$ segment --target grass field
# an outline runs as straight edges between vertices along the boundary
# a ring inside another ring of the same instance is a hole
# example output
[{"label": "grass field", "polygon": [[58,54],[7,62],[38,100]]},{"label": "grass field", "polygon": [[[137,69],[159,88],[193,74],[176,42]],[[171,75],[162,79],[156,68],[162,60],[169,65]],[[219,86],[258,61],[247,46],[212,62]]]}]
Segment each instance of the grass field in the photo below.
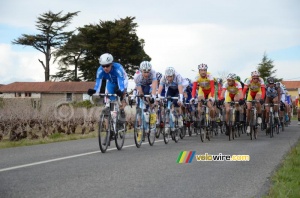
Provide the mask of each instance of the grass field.
[{"label": "grass field", "polygon": [[287,197],[292,198],[299,198],[300,196],[300,140],[297,145],[293,148],[285,158],[280,167],[274,174],[272,177],[272,185],[267,196],[264,197],[266,198],[274,198],[272,197],[285,198]]}]

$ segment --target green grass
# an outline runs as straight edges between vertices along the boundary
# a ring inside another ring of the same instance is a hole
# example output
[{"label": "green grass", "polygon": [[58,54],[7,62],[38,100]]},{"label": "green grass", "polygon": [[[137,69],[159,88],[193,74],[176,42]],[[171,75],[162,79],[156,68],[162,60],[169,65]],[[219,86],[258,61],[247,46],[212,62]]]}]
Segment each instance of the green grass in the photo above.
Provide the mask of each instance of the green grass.
[{"label": "green grass", "polygon": [[264,197],[268,198],[272,198],[274,197],[283,198],[287,197],[292,198],[299,198],[300,196],[300,141],[299,141],[296,146],[290,152],[286,157],[279,169],[278,169],[272,177],[272,185],[267,196]]}]

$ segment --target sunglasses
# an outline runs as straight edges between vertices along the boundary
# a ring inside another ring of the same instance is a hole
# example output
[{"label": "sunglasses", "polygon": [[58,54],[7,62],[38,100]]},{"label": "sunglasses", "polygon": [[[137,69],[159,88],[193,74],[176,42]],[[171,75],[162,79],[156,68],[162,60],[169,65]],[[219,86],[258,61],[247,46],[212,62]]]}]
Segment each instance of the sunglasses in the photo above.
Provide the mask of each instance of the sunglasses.
[{"label": "sunglasses", "polygon": [[150,71],[148,70],[145,70],[141,72],[145,73],[150,73]]},{"label": "sunglasses", "polygon": [[254,80],[258,80],[260,78],[251,78]]},{"label": "sunglasses", "polygon": [[103,68],[107,68],[111,66],[111,64],[107,64],[109,65],[102,65]]}]

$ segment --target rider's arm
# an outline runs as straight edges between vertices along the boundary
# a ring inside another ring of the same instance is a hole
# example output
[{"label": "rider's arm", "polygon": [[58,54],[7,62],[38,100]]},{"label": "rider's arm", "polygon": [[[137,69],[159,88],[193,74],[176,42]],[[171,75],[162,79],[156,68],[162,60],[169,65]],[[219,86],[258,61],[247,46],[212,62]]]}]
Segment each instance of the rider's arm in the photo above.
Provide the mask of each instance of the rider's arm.
[{"label": "rider's arm", "polygon": [[224,99],[224,95],[226,90],[226,88],[222,88],[222,91],[220,95],[219,96],[219,100],[220,100]]},{"label": "rider's arm", "polygon": [[211,93],[211,97],[214,98],[215,91],[214,80],[210,80]]},{"label": "rider's arm", "polygon": [[139,94],[144,94],[141,86],[137,86],[137,90]]},{"label": "rider's arm", "polygon": [[99,67],[97,71],[96,78],[96,82],[94,88],[94,90],[97,92],[95,93],[100,93],[101,86],[102,82],[103,75],[103,71],[101,67]]},{"label": "rider's arm", "polygon": [[262,84],[261,89],[262,94],[261,98],[264,99],[265,97],[265,86],[263,85]]},{"label": "rider's arm", "polygon": [[157,84],[158,83],[157,80],[153,80],[155,81],[152,81],[152,97],[155,97],[156,96],[156,92]]},{"label": "rider's arm", "polygon": [[180,98],[180,102],[181,101],[183,100],[183,86],[182,85],[178,85],[179,94]]},{"label": "rider's arm", "polygon": [[243,95],[242,95],[244,99],[248,88],[248,84],[247,86],[245,83],[243,91]]},{"label": "rider's arm", "polygon": [[163,89],[163,85],[160,84],[157,92],[157,93],[159,97]]},{"label": "rider's arm", "polygon": [[192,96],[192,98],[195,98],[197,85],[198,83],[197,82],[193,82]]}]

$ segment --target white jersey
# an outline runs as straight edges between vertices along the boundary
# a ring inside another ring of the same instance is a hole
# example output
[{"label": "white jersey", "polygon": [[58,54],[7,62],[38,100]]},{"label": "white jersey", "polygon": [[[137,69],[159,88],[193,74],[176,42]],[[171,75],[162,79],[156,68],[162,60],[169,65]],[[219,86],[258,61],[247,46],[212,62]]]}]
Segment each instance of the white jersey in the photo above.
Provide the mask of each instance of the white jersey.
[{"label": "white jersey", "polygon": [[136,84],[136,86],[147,86],[151,85],[154,80],[157,80],[156,76],[156,72],[155,70],[151,70],[149,75],[148,78],[144,78],[142,74],[143,73],[139,71],[138,70],[134,76],[134,81]]},{"label": "white jersey", "polygon": [[178,85],[182,85],[184,89],[188,86],[188,81],[179,74],[176,71],[175,73],[175,77],[174,77],[172,82],[168,82],[167,78],[164,74],[164,77],[163,75],[160,81],[160,85],[165,86],[165,88],[166,90],[170,88],[171,89],[178,89]]}]

